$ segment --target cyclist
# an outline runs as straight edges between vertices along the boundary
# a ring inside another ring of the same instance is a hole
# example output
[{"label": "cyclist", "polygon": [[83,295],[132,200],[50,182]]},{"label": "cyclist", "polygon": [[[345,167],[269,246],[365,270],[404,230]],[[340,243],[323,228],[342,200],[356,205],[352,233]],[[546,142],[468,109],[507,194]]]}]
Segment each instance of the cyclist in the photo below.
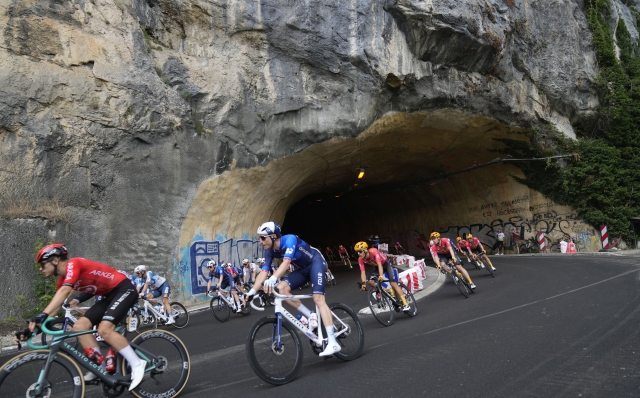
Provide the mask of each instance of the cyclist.
[{"label": "cyclist", "polygon": [[441,238],[439,232],[432,232],[430,236],[430,249],[432,257],[438,269],[441,269],[442,265],[446,265],[447,261],[450,260],[454,263],[455,268],[459,271],[468,282],[471,288],[475,290],[476,286],[471,279],[467,271],[463,268],[460,260],[455,255],[453,247],[448,238]]},{"label": "cyclist", "polygon": [[478,238],[474,237],[470,233],[466,235],[467,241],[467,250],[472,256],[477,255],[481,255],[487,262],[491,267],[494,272],[496,269],[491,262],[484,249],[482,244]]},{"label": "cyclist", "polygon": [[235,306],[231,309],[236,313],[242,311],[243,303],[242,305],[238,295],[233,276],[229,273],[230,263],[226,263],[222,262],[221,265],[215,265],[215,261],[211,260],[208,265],[209,271],[209,280],[207,288],[207,294],[209,294],[211,285],[214,278],[217,278],[217,284],[215,289],[219,292],[223,289],[230,287],[230,291],[234,299]]},{"label": "cyclist", "polygon": [[[260,237],[260,242],[265,250],[265,262],[250,294],[256,294],[254,289],[258,289],[263,285],[266,293],[271,293],[276,284],[281,294],[290,295],[292,290],[297,288],[311,281],[313,299],[320,312],[327,334],[328,343],[324,351],[318,355],[323,357],[330,356],[340,351],[341,347],[335,340],[332,314],[325,300],[325,272],[327,268],[327,263],[318,249],[312,247],[294,234],[282,235],[281,228],[277,223],[269,221],[264,223],[258,228],[257,233]],[[312,328],[318,326],[317,315],[311,311],[298,300],[288,300],[289,304],[309,319],[309,324]],[[271,277],[266,280],[267,272],[274,258],[282,258],[281,264]],[[277,283],[279,277],[283,276],[288,269],[291,264],[296,269]]]},{"label": "cyclist", "polygon": [[400,242],[396,242],[395,244],[395,248],[397,255],[403,255],[405,251],[405,249],[401,246]]},{"label": "cyclist", "polygon": [[257,263],[251,262],[246,258],[242,261],[243,267],[243,282],[245,286],[251,286],[255,279],[255,275],[258,269]]},{"label": "cyclist", "polygon": [[368,240],[371,244],[371,247],[377,249],[380,242],[378,235],[373,235],[369,237]]},{"label": "cyclist", "polygon": [[142,298],[143,296],[150,300],[162,296],[162,302],[169,319],[166,323],[167,326],[175,323],[169,301],[170,287],[166,279],[151,271],[146,271],[146,265],[138,265],[134,270],[134,274],[140,278],[144,283],[139,292],[139,297]]},{"label": "cyclist", "polygon": [[238,267],[229,263],[227,263],[227,270],[233,279],[236,290],[243,289],[243,267]]},{"label": "cyclist", "polygon": [[[339,255],[342,261],[343,259],[343,262],[346,258],[348,264],[351,270],[353,268],[349,259],[349,255],[348,251],[343,245],[339,245],[338,252]],[[331,273],[330,270],[329,273]]]},{"label": "cyclist", "polygon": [[458,252],[462,253],[467,259],[470,264],[471,261],[471,257],[467,252],[468,241],[464,240],[459,236],[457,237],[456,238],[456,243],[455,248],[456,248]]},{"label": "cyclist", "polygon": [[407,311],[411,310],[402,291],[398,284],[398,278],[397,271],[390,263],[385,255],[381,253],[375,248],[368,248],[367,242],[359,242],[355,244],[354,249],[358,254],[358,261],[361,272],[361,290],[366,290],[366,283],[365,264],[369,264],[377,267],[377,272],[372,273],[369,279],[369,283],[371,286],[375,286],[374,278],[380,279],[380,281],[385,281],[385,276],[396,293],[401,299],[403,306],[402,311]]},{"label": "cyclist", "polygon": [[[49,317],[58,313],[62,304],[73,290],[91,295],[100,295],[104,298],[96,303],[80,317],[73,327],[73,331],[86,331],[92,329],[94,325],[98,325],[98,334],[125,358],[131,366],[131,381],[129,392],[137,387],[143,379],[146,363],[138,357],[124,336],[115,331],[115,327],[126,317],[128,311],[136,302],[135,288],[130,280],[115,269],[106,265],[78,257],[68,258],[68,251],[65,245],[57,243],[45,246],[37,254],[36,261],[45,277],[58,276],[56,293],[42,313],[29,319],[29,331],[33,331],[37,325],[42,323]],[[103,358],[100,347],[93,334],[85,334],[77,337],[87,355],[99,359]],[[98,378],[89,371],[83,378],[88,381]]]},{"label": "cyclist", "polygon": [[325,255],[326,253],[327,258],[329,261],[333,261],[334,255],[333,251],[328,245],[325,250]]}]

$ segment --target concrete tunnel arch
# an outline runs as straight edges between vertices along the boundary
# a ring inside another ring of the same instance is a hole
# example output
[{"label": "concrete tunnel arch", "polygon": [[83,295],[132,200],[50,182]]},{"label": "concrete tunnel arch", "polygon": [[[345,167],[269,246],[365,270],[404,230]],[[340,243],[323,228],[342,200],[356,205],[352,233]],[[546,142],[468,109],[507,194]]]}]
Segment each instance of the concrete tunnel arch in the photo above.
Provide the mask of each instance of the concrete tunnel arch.
[{"label": "concrete tunnel arch", "polygon": [[[512,176],[524,177],[520,169],[512,165],[500,163],[453,176],[436,184],[423,182],[440,174],[490,161],[499,155],[493,151],[504,146],[498,139],[528,140],[520,128],[506,125],[493,119],[453,109],[409,113],[395,112],[384,115],[355,138],[334,137],[262,167],[234,169],[212,177],[201,183],[182,226],[178,259],[183,282],[191,285],[190,293],[198,294],[196,273],[202,272],[202,257],[196,254],[198,242],[219,242],[220,257],[237,263],[241,257],[252,257],[261,255],[261,246],[257,243],[256,228],[264,221],[271,220],[281,223],[285,233],[295,233],[314,246],[350,244],[375,233],[385,240],[400,240],[413,255],[427,256],[424,240],[432,230],[443,231],[444,236],[454,237],[463,232],[479,233],[490,245],[492,225],[520,225],[525,239],[541,228],[563,234],[591,228],[583,223],[577,226],[572,208],[556,205],[539,193],[515,181]],[[550,218],[567,217],[565,228],[550,228],[545,211]],[[367,166],[364,179],[356,181],[357,166]],[[194,300],[189,294],[184,300]]]}]

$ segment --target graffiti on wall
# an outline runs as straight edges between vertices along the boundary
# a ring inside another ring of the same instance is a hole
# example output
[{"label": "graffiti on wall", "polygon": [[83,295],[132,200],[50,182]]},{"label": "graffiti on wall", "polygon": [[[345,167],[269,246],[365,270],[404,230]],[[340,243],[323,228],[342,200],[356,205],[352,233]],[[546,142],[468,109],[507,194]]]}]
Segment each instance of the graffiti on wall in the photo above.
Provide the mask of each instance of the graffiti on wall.
[{"label": "graffiti on wall", "polygon": [[197,241],[192,244],[190,248],[191,295],[204,294],[206,290],[208,274],[207,264],[210,260],[214,260],[218,265],[222,262],[228,262],[236,266],[240,267],[244,258],[254,261],[257,257],[262,257],[263,253],[263,248],[258,241],[244,239],[238,240],[231,239],[224,241]]},{"label": "graffiti on wall", "polygon": [[[442,236],[453,240],[458,236],[463,237],[470,234],[478,238],[487,249],[492,249],[496,246],[498,230],[502,230],[505,234],[504,244],[507,250],[515,250],[515,244],[521,245],[529,241],[537,247],[542,232],[548,251],[560,251],[560,242],[572,239],[579,251],[595,251],[599,250],[600,241],[599,232],[571,213],[562,214],[547,207],[552,207],[553,203],[540,207],[544,211],[533,213],[530,219],[520,215],[513,215],[506,219],[498,218],[489,223],[481,223],[465,225],[450,226],[445,230],[439,231]],[[429,233],[425,234],[419,231],[411,231],[410,238],[409,252],[415,256],[430,256],[428,247]],[[519,234],[519,241],[515,241],[513,233],[514,229]]]}]

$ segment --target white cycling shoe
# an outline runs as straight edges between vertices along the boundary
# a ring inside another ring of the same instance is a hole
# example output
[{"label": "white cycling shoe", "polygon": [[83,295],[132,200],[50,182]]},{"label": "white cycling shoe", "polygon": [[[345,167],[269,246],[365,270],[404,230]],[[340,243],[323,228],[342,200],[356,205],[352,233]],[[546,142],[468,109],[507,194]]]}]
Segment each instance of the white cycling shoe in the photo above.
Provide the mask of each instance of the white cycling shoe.
[{"label": "white cycling shoe", "polygon": [[471,289],[475,289],[476,287],[476,285],[475,284],[471,284],[470,287]]},{"label": "white cycling shoe", "polygon": [[92,381],[98,378],[98,376],[91,372],[88,372],[84,374],[84,381]]},{"label": "white cycling shoe", "polygon": [[333,342],[328,344],[324,351],[319,354],[320,357],[330,356],[341,351],[341,347],[337,342]]},{"label": "white cycling shoe", "polygon": [[131,391],[139,385],[142,381],[144,377],[146,365],[146,361],[140,360],[138,366],[133,367],[131,373],[131,383],[129,389],[129,391]]},{"label": "white cycling shoe", "polygon": [[175,319],[173,317],[169,317],[169,318],[165,324],[166,325],[170,325],[175,323]]}]

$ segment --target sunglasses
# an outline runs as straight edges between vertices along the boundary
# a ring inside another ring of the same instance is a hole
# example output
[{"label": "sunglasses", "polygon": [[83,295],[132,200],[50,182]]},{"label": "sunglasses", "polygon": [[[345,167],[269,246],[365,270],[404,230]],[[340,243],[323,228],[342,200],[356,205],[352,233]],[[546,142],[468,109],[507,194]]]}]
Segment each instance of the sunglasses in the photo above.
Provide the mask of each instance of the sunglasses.
[{"label": "sunglasses", "polygon": [[47,260],[41,263],[40,264],[39,269],[42,270],[43,270],[48,263],[51,263],[51,260]]},{"label": "sunglasses", "polygon": [[207,266],[207,268],[211,269],[215,267],[212,266]]},{"label": "sunglasses", "polygon": [[364,253],[368,250],[359,250],[358,252],[359,254]]},{"label": "sunglasses", "polygon": [[271,236],[260,236],[260,240],[263,241],[270,237]]}]

